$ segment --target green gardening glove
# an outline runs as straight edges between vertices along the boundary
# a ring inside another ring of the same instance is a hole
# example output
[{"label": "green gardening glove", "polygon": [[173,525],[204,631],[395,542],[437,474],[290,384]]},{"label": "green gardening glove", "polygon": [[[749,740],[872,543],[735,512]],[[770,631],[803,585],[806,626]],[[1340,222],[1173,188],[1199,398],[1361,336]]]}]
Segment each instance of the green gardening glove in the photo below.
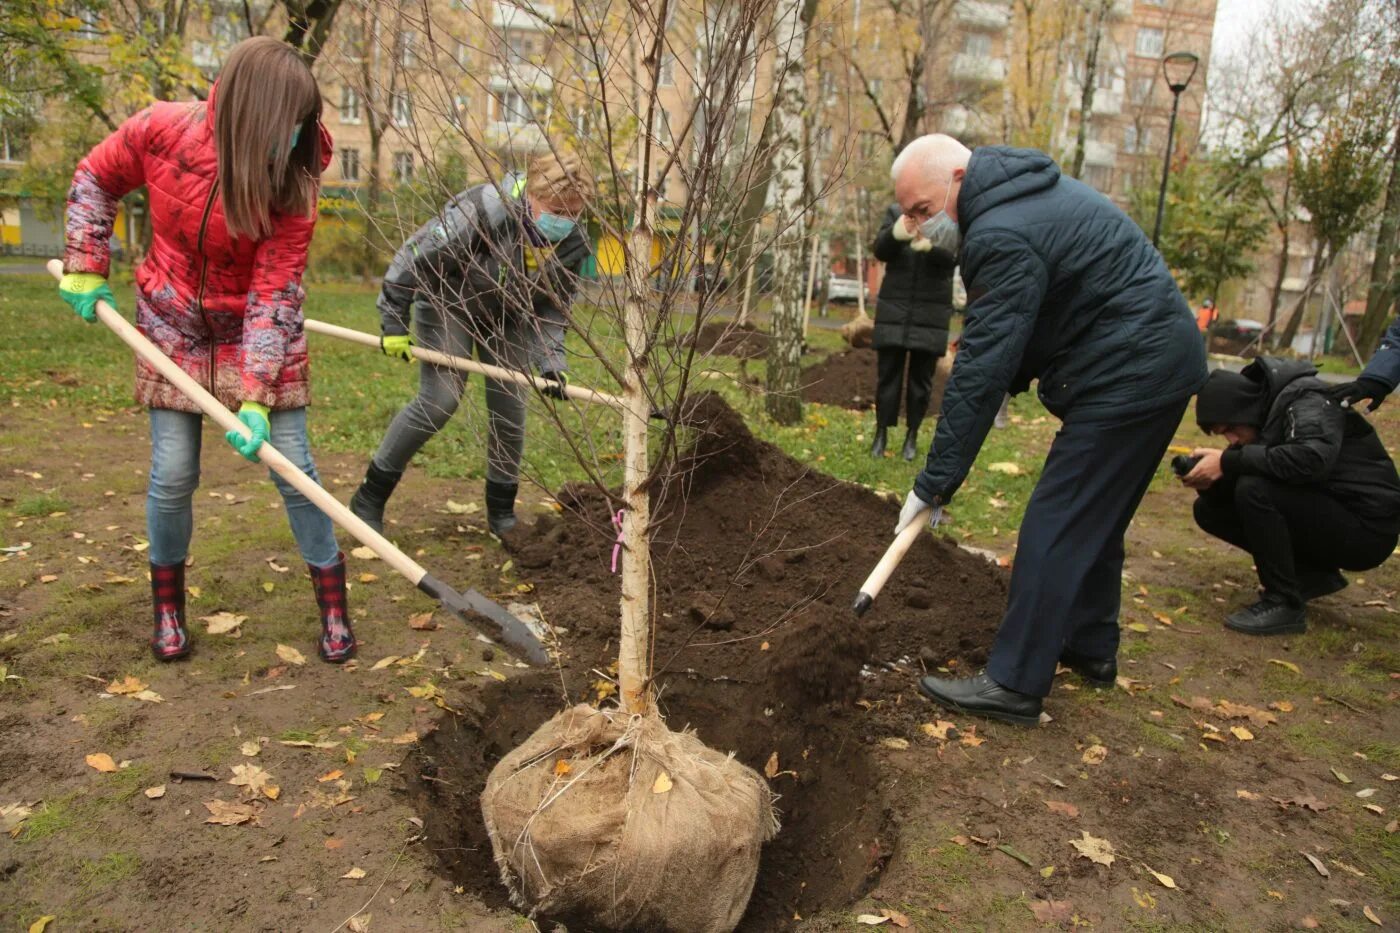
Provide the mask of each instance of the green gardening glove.
[{"label": "green gardening glove", "polygon": [[413,341],[410,335],[382,335],[380,341],[382,351],[385,355],[398,358],[406,362],[412,362],[416,359],[411,352]]},{"label": "green gardening glove", "polygon": [[100,275],[92,273],[67,273],[62,278],[59,285],[60,295],[86,322],[93,323],[97,321],[96,306],[97,300],[104,300],[115,309],[115,298],[106,279]]},{"label": "green gardening glove", "polygon": [[251,462],[259,462],[257,451],[269,436],[270,428],[268,417],[269,411],[267,406],[254,402],[244,401],[238,413],[238,419],[250,430],[251,436],[246,438],[239,432],[233,429],[225,433],[226,440],[238,453]]}]

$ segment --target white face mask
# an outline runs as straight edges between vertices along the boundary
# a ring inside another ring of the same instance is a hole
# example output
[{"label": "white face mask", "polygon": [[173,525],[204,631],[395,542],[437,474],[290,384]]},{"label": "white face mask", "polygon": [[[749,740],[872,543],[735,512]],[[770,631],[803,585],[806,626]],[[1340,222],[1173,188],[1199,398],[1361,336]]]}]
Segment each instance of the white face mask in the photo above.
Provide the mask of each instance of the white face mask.
[{"label": "white face mask", "polygon": [[951,194],[951,182],[945,194],[945,204],[939,212],[919,224],[919,233],[934,246],[951,253],[956,253],[960,245],[960,232],[957,222],[950,217],[946,210],[948,199]]}]

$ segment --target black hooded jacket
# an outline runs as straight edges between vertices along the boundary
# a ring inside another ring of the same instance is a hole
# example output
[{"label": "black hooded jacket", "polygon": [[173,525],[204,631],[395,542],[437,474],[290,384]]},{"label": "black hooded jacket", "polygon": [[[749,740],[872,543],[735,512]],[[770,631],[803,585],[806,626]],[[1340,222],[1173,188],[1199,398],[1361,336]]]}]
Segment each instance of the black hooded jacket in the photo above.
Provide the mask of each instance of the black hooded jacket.
[{"label": "black hooded jacket", "polygon": [[[1367,523],[1388,534],[1400,531],[1400,477],[1380,438],[1366,419],[1355,411],[1341,408],[1327,393],[1331,386],[1316,378],[1317,370],[1308,362],[1259,357],[1241,372],[1244,376],[1264,385],[1265,413],[1257,443],[1231,448],[1221,457],[1221,467],[1227,481],[1246,476],[1261,476],[1292,485],[1320,485]],[[1248,424],[1246,412],[1237,423]]]},{"label": "black hooded jacket", "polygon": [[1206,376],[1204,349],[1192,312],[1156,249],[1133,221],[1102,194],[1076,180],[1064,177],[1051,157],[1035,150],[993,146],[974,150],[956,202],[962,235],[961,269],[968,296],[964,326],[931,451],[914,488],[923,500],[947,502],[960,486],[977,455],[1006,392],[1023,392],[1035,378],[1045,407],[1060,418],[1087,421],[1126,418],[1179,404],[1198,390]]},{"label": "black hooded jacket", "polygon": [[903,215],[897,203],[887,209],[873,245],[873,255],[886,265],[878,296],[873,333],[874,349],[897,348],[931,353],[941,356],[946,354],[953,298],[952,278],[956,263],[954,255],[940,249],[918,252],[912,250],[910,241],[897,240],[892,231]]}]

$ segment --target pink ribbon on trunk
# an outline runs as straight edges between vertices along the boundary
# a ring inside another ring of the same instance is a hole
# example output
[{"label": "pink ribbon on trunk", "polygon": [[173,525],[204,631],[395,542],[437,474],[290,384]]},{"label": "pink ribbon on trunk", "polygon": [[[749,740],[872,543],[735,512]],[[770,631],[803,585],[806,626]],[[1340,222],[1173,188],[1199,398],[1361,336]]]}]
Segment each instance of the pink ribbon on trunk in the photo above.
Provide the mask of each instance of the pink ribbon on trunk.
[{"label": "pink ribbon on trunk", "polygon": [[617,534],[612,551],[611,562],[611,572],[615,574],[618,572],[618,566],[622,548],[624,543],[624,536],[622,524],[625,510],[619,509],[611,519],[612,523],[617,530]]}]

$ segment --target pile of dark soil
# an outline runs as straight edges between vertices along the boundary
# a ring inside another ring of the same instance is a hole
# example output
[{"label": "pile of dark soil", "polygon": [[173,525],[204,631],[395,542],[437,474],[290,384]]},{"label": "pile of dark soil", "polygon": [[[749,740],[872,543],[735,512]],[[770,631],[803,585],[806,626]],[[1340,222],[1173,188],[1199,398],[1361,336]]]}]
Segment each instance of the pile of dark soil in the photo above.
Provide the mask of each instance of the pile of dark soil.
[{"label": "pile of dark soil", "polygon": [[[803,401],[837,406],[859,411],[874,408],[877,382],[877,352],[872,349],[850,349],[831,354],[823,361],[803,371]],[[937,416],[946,385],[948,368],[935,369],[934,385],[929,409],[929,417]],[[904,400],[901,394],[900,414],[903,414]]]},{"label": "pile of dark soil", "polygon": [[[795,915],[848,903],[870,887],[891,852],[898,831],[870,755],[882,721],[849,703],[823,702],[859,691],[864,661],[921,656],[970,665],[981,663],[1005,604],[1004,573],[946,540],[923,537],[868,615],[858,623],[848,606],[890,540],[898,508],[869,491],[815,472],[751,435],[741,417],[716,396],[706,396],[688,413],[695,440],[678,480],[653,496],[659,525],[653,545],[657,601],[654,654],[660,703],[672,728],[693,727],[704,741],[761,771],[772,761],[784,830],[767,847],[744,931],[785,929]],[[567,487],[558,496],[565,510],[509,536],[519,575],[533,583],[545,619],[563,629],[561,669],[495,685],[425,745],[419,767],[431,780],[416,782],[420,807],[433,809],[434,842],[450,875],[488,900],[502,901],[476,799],[494,762],[566,702],[593,698],[617,651],[618,581],[608,570],[612,543],[608,498],[597,490]],[[886,722],[928,713],[890,703]]]},{"label": "pile of dark soil", "polygon": [[685,334],[680,341],[680,346],[687,347],[694,343],[700,355],[726,355],[744,359],[758,359],[767,356],[771,336],[767,332],[760,330],[753,323],[740,324],[730,321],[712,321],[703,325],[697,334]]}]

